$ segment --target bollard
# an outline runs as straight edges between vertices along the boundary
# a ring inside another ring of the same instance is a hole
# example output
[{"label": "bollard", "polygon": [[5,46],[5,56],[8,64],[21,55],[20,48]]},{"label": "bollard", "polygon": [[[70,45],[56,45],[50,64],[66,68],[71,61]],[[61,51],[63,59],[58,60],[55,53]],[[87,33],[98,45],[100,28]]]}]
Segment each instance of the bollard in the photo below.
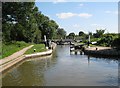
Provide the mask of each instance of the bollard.
[{"label": "bollard", "polygon": [[82,55],[82,51],[80,51],[80,55]]},{"label": "bollard", "polygon": [[98,50],[98,48],[95,49]]},{"label": "bollard", "polygon": [[36,50],[37,49],[34,49],[34,53]]},{"label": "bollard", "polygon": [[77,55],[77,51],[75,51],[75,55]]}]

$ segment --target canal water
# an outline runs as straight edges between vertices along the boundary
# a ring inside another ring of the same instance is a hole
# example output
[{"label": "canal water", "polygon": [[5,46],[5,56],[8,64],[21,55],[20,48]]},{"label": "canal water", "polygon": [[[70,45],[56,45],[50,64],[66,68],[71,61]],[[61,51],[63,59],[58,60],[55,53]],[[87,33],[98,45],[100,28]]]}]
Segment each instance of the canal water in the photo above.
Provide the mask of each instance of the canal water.
[{"label": "canal water", "polygon": [[71,54],[70,53],[70,47],[67,45],[63,46],[57,46],[56,50],[53,55],[52,57],[44,57],[40,58],[30,59],[22,63],[18,66],[14,68],[9,71],[4,75],[3,74],[2,82],[3,86],[118,86],[118,61],[114,59],[110,58],[111,59],[106,58],[102,58],[88,57],[87,55],[83,55],[77,54],[79,55]]}]

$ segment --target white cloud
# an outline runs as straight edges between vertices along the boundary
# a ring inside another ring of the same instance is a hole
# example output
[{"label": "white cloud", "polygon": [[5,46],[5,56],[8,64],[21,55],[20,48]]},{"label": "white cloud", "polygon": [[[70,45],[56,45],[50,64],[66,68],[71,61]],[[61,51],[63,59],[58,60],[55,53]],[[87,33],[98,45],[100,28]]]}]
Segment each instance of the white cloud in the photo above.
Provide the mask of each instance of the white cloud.
[{"label": "white cloud", "polygon": [[76,14],[68,12],[69,13],[62,13],[56,14],[57,17],[61,19],[64,19],[69,18],[75,16],[76,16]]},{"label": "white cloud", "polygon": [[84,4],[80,3],[82,4],[79,4],[80,7],[84,6]]},{"label": "white cloud", "polygon": [[118,14],[118,11],[111,11],[107,10],[109,11],[105,11],[105,13],[110,14]]},{"label": "white cloud", "polygon": [[88,18],[92,16],[92,14],[84,13],[82,13],[80,14],[77,15],[84,18]]},{"label": "white cloud", "polygon": [[66,0],[53,0],[53,3],[56,4],[62,2],[66,2]]},{"label": "white cloud", "polygon": [[56,14],[57,17],[61,19],[65,19],[77,16],[80,17],[84,18],[88,18],[92,16],[92,14],[84,13],[80,13],[80,14],[68,12],[69,13],[62,13]]},{"label": "white cloud", "polygon": [[111,13],[111,11],[105,11],[105,13]]}]

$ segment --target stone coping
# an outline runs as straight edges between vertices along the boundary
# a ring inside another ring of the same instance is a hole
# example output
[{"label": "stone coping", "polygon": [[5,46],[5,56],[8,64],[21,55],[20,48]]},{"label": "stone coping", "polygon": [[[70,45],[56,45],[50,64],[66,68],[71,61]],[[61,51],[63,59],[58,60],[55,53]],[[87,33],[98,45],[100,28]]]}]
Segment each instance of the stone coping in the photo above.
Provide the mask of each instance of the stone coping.
[{"label": "stone coping", "polygon": [[40,52],[32,54],[25,55],[24,54],[25,58],[30,58],[33,57],[31,58],[36,57],[43,56],[52,54],[52,50],[53,51],[51,48],[50,50],[48,50],[44,52]]},{"label": "stone coping", "polygon": [[99,47],[95,46],[97,47],[86,48],[84,52],[86,55],[89,55],[101,57],[120,57],[120,50],[113,49],[110,47]]}]

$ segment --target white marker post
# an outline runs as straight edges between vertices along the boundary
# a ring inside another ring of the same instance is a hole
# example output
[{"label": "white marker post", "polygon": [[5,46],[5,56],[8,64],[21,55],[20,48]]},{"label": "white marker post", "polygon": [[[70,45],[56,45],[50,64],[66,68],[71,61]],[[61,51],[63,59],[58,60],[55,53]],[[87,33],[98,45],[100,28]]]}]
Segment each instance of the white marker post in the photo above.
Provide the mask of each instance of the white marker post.
[{"label": "white marker post", "polygon": [[44,39],[45,43],[47,40],[46,39],[46,35],[44,35]]},{"label": "white marker post", "polygon": [[48,49],[47,42],[46,35],[44,35],[44,40],[46,45],[46,49]]},{"label": "white marker post", "polygon": [[88,43],[88,48],[90,48],[90,44],[89,46],[90,42],[90,36],[89,34]]}]

